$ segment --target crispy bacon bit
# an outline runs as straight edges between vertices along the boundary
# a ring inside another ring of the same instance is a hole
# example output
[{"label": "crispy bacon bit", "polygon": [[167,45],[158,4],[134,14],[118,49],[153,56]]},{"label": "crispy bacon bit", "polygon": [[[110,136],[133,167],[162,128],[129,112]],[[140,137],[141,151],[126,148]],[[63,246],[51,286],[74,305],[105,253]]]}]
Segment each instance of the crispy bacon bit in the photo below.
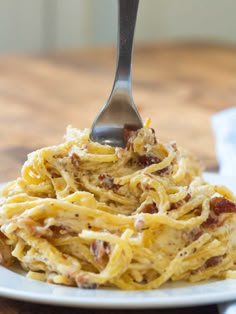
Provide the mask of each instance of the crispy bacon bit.
[{"label": "crispy bacon bit", "polygon": [[179,201],[171,204],[171,206],[170,210],[177,209],[183,205],[184,203],[184,201],[182,200]]},{"label": "crispy bacon bit", "polygon": [[141,212],[144,213],[154,214],[158,212],[158,209],[155,203],[154,202],[151,204],[146,204],[144,208],[143,208]]},{"label": "crispy bacon bit", "polygon": [[220,263],[221,263],[224,257],[225,256],[213,256],[209,258],[203,265],[196,269],[191,271],[191,274],[194,275],[199,274],[197,273],[202,272],[206,270],[207,268],[216,266]]},{"label": "crispy bacon bit", "polygon": [[194,235],[193,239],[194,241],[201,237],[203,233],[204,232],[200,231]]},{"label": "crispy bacon bit", "polygon": [[[171,204],[171,208],[169,209],[173,210],[171,209],[176,209],[182,206],[191,199],[191,197],[190,193],[188,193],[185,198],[181,200]],[[198,211],[197,213],[195,209],[194,213],[198,216],[201,214],[201,210],[198,215]]]},{"label": "crispy bacon bit", "polygon": [[203,231],[199,229],[194,229],[189,233],[189,237],[191,241],[194,241],[198,239],[203,233]]},{"label": "crispy bacon bit", "polygon": [[156,172],[153,173],[156,175],[161,175],[169,172],[169,166],[168,166],[164,168],[156,171]]},{"label": "crispy bacon bit", "polygon": [[194,214],[197,216],[200,216],[202,212],[203,211],[199,208],[197,208],[194,210]]},{"label": "crispy bacon bit", "polygon": [[184,199],[186,203],[187,202],[191,199],[191,194],[189,193],[188,192]]},{"label": "crispy bacon bit", "polygon": [[53,225],[52,227],[51,225],[49,229],[45,229],[45,232],[47,232],[47,236],[54,237],[58,235],[63,235],[68,234],[72,236],[74,236],[78,235],[78,232],[74,231],[71,227],[67,226],[62,226],[64,225],[59,226]]},{"label": "crispy bacon bit", "polygon": [[202,224],[202,228],[203,226],[204,228],[216,226],[218,224],[218,220],[217,217],[209,216],[206,221],[205,220]]},{"label": "crispy bacon bit", "polygon": [[105,174],[100,174],[98,178],[101,182],[103,187],[107,189],[112,189],[113,191],[117,191],[120,187],[120,185],[118,184],[114,184],[113,178],[109,175]]},{"label": "crispy bacon bit", "polygon": [[104,256],[109,254],[111,250],[109,243],[102,240],[96,240],[91,244],[90,249],[92,253],[95,257],[97,262],[101,262]]},{"label": "crispy bacon bit", "polygon": [[57,226],[58,225],[52,225],[51,227],[50,225],[50,230],[54,233],[59,234],[63,234],[67,233],[68,229],[67,230],[66,226],[61,225]]},{"label": "crispy bacon bit", "polygon": [[150,128],[154,136],[153,139],[154,145],[158,143],[157,142],[155,131],[153,128]]},{"label": "crispy bacon bit", "polygon": [[74,152],[71,156],[71,161],[73,165],[75,168],[79,168],[80,164],[80,160],[79,156],[77,156]]},{"label": "crispy bacon bit", "polygon": [[212,199],[210,203],[210,207],[214,214],[218,216],[222,213],[236,213],[236,203],[233,202],[222,197],[216,197]]},{"label": "crispy bacon bit", "polygon": [[210,205],[211,212],[210,214],[206,221],[201,225],[204,228],[209,228],[207,227],[213,228],[217,226],[221,226],[224,222],[225,220],[218,217],[222,213],[236,213],[236,204],[233,202],[223,198],[224,197],[215,197],[211,200]]},{"label": "crispy bacon bit", "polygon": [[138,158],[138,162],[139,166],[146,167],[153,164],[156,164],[162,161],[157,157],[155,156],[143,155],[139,155]]},{"label": "crispy bacon bit", "polygon": [[222,262],[223,258],[223,256],[212,256],[212,257],[208,259],[205,263],[205,267],[207,268],[209,267],[213,267],[217,265]]}]

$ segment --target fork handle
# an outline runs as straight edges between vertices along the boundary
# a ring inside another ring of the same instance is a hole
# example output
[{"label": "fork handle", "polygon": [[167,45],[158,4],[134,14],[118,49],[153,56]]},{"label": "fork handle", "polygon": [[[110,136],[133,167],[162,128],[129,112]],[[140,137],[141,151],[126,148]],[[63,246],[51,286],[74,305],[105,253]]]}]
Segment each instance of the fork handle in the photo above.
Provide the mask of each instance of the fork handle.
[{"label": "fork handle", "polygon": [[117,66],[114,87],[119,84],[124,87],[127,83],[127,89],[131,90],[131,80],[132,62],[132,58],[133,42],[135,27],[138,8],[139,0],[118,0],[119,8],[118,36],[117,43]]}]

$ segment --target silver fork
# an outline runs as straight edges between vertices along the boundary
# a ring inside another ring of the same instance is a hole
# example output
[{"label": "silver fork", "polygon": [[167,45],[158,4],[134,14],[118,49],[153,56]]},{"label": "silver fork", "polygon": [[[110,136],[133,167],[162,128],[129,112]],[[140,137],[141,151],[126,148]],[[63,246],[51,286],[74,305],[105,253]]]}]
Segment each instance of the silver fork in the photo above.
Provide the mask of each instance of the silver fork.
[{"label": "silver fork", "polygon": [[107,102],[98,114],[93,123],[90,136],[93,141],[103,144],[107,144],[116,147],[125,147],[126,143],[125,135],[127,130],[136,130],[143,127],[143,123],[133,101],[132,94],[132,82],[131,78],[132,62],[133,39],[134,35],[136,19],[138,8],[139,0],[118,0],[119,8],[118,30],[117,49],[117,62],[116,73],[111,93]]}]

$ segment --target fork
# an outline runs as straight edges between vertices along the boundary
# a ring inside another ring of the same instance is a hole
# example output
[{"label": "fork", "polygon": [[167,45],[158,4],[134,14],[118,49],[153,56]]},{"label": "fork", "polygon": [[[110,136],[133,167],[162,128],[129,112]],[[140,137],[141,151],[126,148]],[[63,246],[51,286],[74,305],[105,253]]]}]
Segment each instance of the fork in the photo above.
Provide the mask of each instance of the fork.
[{"label": "fork", "polygon": [[115,77],[111,93],[107,101],[96,117],[92,125],[90,137],[92,141],[97,142],[115,147],[125,147],[127,130],[136,130],[143,127],[143,123],[135,105],[133,101],[132,92],[132,81],[131,77],[132,67],[132,60],[133,40],[137,15],[139,0],[118,0],[119,10],[118,28],[117,51],[117,64]]}]

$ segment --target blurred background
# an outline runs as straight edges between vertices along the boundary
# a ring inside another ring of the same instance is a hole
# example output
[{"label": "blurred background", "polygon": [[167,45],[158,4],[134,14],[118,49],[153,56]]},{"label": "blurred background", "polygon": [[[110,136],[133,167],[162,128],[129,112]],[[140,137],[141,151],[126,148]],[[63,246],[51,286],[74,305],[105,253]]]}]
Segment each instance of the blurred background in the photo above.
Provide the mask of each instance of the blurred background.
[{"label": "blurred background", "polygon": [[[13,0],[0,0],[0,52],[44,52],[69,49],[79,47],[107,45],[114,44],[116,40],[116,0]],[[140,4],[138,20],[136,31],[136,42],[143,43],[185,40],[218,41],[230,43],[236,43],[236,0],[206,0],[202,1],[196,0],[142,0]]]}]

